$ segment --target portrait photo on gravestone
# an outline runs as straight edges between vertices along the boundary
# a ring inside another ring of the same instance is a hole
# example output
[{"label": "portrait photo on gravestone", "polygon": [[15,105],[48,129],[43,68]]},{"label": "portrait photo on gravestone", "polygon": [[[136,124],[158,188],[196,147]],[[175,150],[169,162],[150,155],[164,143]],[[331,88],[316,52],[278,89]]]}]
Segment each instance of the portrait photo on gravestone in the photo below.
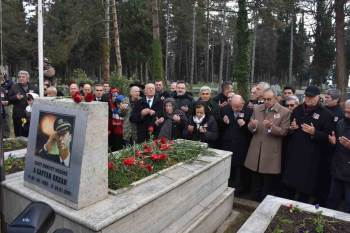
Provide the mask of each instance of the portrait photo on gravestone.
[{"label": "portrait photo on gravestone", "polygon": [[36,137],[35,151],[35,155],[47,160],[54,162],[61,165],[65,167],[70,167],[71,154],[73,142],[75,116],[40,111],[39,115],[37,132]]}]

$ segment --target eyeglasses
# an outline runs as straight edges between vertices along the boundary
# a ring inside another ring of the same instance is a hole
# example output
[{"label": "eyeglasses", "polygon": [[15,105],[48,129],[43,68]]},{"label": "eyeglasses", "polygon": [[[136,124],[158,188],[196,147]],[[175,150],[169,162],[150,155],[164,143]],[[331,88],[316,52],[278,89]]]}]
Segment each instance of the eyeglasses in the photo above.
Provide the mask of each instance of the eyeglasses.
[{"label": "eyeglasses", "polygon": [[272,98],[263,98],[264,101],[269,102],[273,100]]},{"label": "eyeglasses", "polygon": [[296,105],[294,104],[288,104],[285,106],[290,107],[294,107]]}]

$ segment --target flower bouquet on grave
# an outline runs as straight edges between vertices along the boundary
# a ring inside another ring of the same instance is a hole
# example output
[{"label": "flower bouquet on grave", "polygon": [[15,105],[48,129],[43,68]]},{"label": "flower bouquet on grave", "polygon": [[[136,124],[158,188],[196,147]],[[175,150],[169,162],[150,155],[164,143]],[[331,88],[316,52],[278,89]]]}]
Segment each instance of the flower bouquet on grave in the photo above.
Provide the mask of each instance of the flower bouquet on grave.
[{"label": "flower bouquet on grave", "polygon": [[211,155],[215,152],[209,150],[203,143],[185,140],[175,140],[177,141],[169,140],[165,137],[159,138],[153,138],[153,129],[149,129],[150,139],[143,143],[127,147],[125,149],[112,153],[110,153],[108,161],[108,178],[109,188],[114,190],[125,187],[150,175],[181,162],[189,162],[195,160],[200,154]]}]

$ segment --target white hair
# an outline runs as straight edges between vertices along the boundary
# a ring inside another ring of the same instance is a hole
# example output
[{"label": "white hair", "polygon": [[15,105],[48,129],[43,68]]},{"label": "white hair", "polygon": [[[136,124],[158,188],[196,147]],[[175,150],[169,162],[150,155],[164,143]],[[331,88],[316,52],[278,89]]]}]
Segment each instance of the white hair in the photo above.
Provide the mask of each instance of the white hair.
[{"label": "white hair", "polygon": [[261,85],[262,86],[264,90],[266,90],[270,88],[270,84],[266,82],[261,82],[257,85]]},{"label": "white hair", "polygon": [[20,70],[18,73],[18,76],[23,75],[25,75],[29,78],[30,77],[29,72],[24,70]]},{"label": "white hair", "polygon": [[209,91],[210,94],[211,92],[211,88],[208,86],[202,86],[200,89],[200,93],[202,93],[204,91]]}]

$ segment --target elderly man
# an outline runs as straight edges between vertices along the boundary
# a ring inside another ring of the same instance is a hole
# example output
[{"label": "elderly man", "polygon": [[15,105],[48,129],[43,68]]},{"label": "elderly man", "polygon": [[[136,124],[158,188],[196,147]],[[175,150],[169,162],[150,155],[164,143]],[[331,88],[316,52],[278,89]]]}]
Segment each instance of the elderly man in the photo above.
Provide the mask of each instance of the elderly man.
[{"label": "elderly man", "polygon": [[70,84],[69,87],[69,92],[70,96],[72,96],[77,92],[79,92],[79,87],[77,83],[74,82]]},{"label": "elderly man", "polygon": [[282,140],[288,131],[290,123],[289,124],[290,111],[279,104],[276,95],[272,89],[266,89],[263,94],[263,98],[264,104],[254,106],[253,114],[248,125],[249,130],[253,133],[253,137],[251,141],[246,159],[244,165],[254,173],[252,179],[255,199],[259,201],[263,199],[267,194],[271,193],[274,186],[274,180],[277,175],[281,173],[282,144]]},{"label": "elderly man", "polygon": [[256,86],[255,91],[255,93],[257,104],[263,104],[264,102],[263,97],[264,91],[270,88],[270,85],[266,82],[261,82]]},{"label": "elderly man", "polygon": [[57,97],[57,91],[56,87],[52,86],[49,86],[46,91],[46,96],[49,97]]},{"label": "elderly man", "polygon": [[186,85],[184,81],[178,81],[177,84],[176,89],[176,93],[174,94],[174,98],[176,102],[176,107],[186,113],[186,115],[188,118],[190,117],[192,113],[193,103],[194,102],[193,97],[189,94],[188,93],[186,89]]},{"label": "elderly man", "polygon": [[307,202],[310,196],[314,193],[318,183],[320,163],[323,156],[327,156],[328,151],[324,149],[328,144],[328,135],[332,132],[334,124],[331,113],[320,104],[320,89],[315,86],[309,86],[305,91],[305,99],[304,104],[300,105],[292,111],[290,130],[291,131],[286,154],[286,169],[283,176],[283,181],[290,189],[291,199],[296,194],[298,194],[297,199],[303,202]]},{"label": "elderly man", "polygon": [[215,119],[218,122],[220,119],[220,110],[218,105],[211,97],[211,88],[207,86],[202,86],[200,89],[199,98],[195,103],[195,104],[199,104],[200,103],[204,105],[206,109],[207,114],[212,115]]},{"label": "elderly man", "polygon": [[333,113],[333,119],[335,123],[344,118],[344,113],[342,109],[339,104],[340,100],[341,94],[340,90],[336,89],[330,89],[326,91],[324,100],[324,104],[327,109]]},{"label": "elderly man", "polygon": [[350,149],[350,100],[345,101],[345,117],[337,122],[336,132],[333,131],[331,135],[328,137],[331,144],[335,145],[336,148],[333,160],[332,167],[332,176],[330,192],[328,200],[328,208],[336,209],[343,196],[345,196],[346,208],[346,212],[350,213]]},{"label": "elderly man", "polygon": [[222,113],[223,118],[221,120],[224,126],[223,128],[222,137],[220,138],[221,144],[221,149],[233,152],[231,163],[231,173],[229,181],[229,186],[235,188],[235,192],[239,195],[248,189],[247,179],[247,171],[244,167],[243,164],[246,158],[247,153],[251,137],[251,134],[247,127],[249,121],[252,114],[252,110],[245,107],[243,98],[239,95],[233,95],[229,101],[229,105],[225,107]]},{"label": "elderly man", "polygon": [[283,89],[283,93],[281,102],[279,103],[283,106],[286,107],[286,102],[287,98],[294,95],[295,93],[295,89],[293,87],[289,86],[285,86]]},{"label": "elderly man", "polygon": [[228,93],[232,92],[233,91],[233,87],[232,82],[228,81],[224,81],[221,86],[221,93],[220,93],[212,99],[220,106],[218,107],[222,108],[228,104]]},{"label": "elderly man", "polygon": [[17,137],[22,136],[27,137],[29,132],[23,127],[25,122],[24,122],[26,118],[25,108],[27,107],[27,93],[36,92],[37,92],[35,88],[29,82],[29,73],[26,71],[19,71],[18,76],[18,83],[12,86],[8,94],[8,99],[13,105],[13,115],[12,115],[14,127],[15,135]]},{"label": "elderly man", "polygon": [[160,99],[164,102],[165,99],[169,97],[170,97],[170,93],[165,90],[164,89],[163,81],[161,80],[157,80],[155,81],[156,97]]},{"label": "elderly man", "polygon": [[293,95],[286,97],[285,102],[285,107],[286,107],[292,112],[299,104],[299,100],[297,96]]},{"label": "elderly man", "polygon": [[93,94],[92,86],[88,83],[87,83],[83,85],[83,92],[84,96],[87,96],[89,94]]},{"label": "elderly man", "polygon": [[[151,133],[156,129],[155,125],[155,121],[163,116],[163,102],[155,97],[155,86],[152,82],[145,85],[145,97],[144,97],[136,103],[131,113],[130,118],[130,122],[136,123],[137,129],[137,142],[139,143],[143,142],[149,138]],[[155,136],[157,136],[157,132],[154,132]]]}]

